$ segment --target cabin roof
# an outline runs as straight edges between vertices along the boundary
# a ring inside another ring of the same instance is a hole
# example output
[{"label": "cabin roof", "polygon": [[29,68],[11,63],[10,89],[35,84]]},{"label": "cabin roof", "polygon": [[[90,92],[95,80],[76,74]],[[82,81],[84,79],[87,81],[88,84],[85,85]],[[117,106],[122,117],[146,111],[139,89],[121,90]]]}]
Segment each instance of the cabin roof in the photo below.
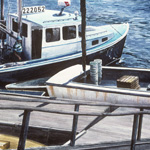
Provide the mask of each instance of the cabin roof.
[{"label": "cabin roof", "polygon": [[73,14],[71,14],[67,12],[63,12],[63,14],[61,16],[57,15],[61,12],[60,11],[52,10],[45,10],[45,12],[37,13],[28,14],[24,14],[22,15],[22,19],[27,21],[32,22],[35,24],[38,24],[44,27],[47,27],[45,26],[56,24],[54,25],[58,24],[62,24],[62,22],[67,24],[68,23],[70,24],[72,21],[74,25],[76,21],[77,22],[81,22],[81,18],[79,15],[77,20],[73,19],[75,18],[75,15]]}]

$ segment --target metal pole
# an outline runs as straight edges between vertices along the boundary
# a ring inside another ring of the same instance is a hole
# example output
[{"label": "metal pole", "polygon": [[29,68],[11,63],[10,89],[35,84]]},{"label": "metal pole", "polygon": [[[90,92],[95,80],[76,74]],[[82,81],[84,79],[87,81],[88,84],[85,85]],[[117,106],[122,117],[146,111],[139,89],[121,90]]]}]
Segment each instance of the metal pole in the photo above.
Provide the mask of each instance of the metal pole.
[{"label": "metal pole", "polygon": [[4,20],[4,0],[1,0],[1,20]]},{"label": "metal pole", "polygon": [[84,79],[86,79],[86,34],[85,36],[86,32],[86,0],[80,0],[80,8],[82,19],[82,63],[84,74]]},{"label": "metal pole", "polygon": [[26,110],[24,112],[24,117],[23,118],[21,131],[18,145],[18,149],[16,150],[24,150],[25,149],[25,145],[27,137],[29,123],[30,115],[30,111]]},{"label": "metal pole", "polygon": [[[140,141],[141,139],[141,134],[142,128],[143,118],[143,114],[141,114],[139,118],[139,120],[138,133],[137,140]],[[143,108],[141,108],[140,111],[143,111]]]},{"label": "metal pole", "polygon": [[135,114],[137,115],[134,115],[133,127],[132,131],[132,135],[131,146],[131,150],[135,150],[135,146],[137,133],[138,125],[138,121],[139,115]]},{"label": "metal pole", "polygon": [[[2,25],[4,22],[4,0],[1,0],[1,19],[2,23],[1,21]],[[4,36],[3,38],[4,34],[5,33],[1,32],[1,39],[2,37],[1,43],[1,47],[3,50],[4,46]]]},{"label": "metal pole", "polygon": [[18,36],[20,36],[21,38],[22,34],[22,0],[17,0],[17,5],[18,3],[17,7],[18,19]]},{"label": "metal pole", "polygon": [[[73,122],[72,130],[71,141],[70,146],[74,146],[75,144],[76,133],[78,121],[78,115],[74,115]],[[75,105],[75,109],[73,110],[78,111],[79,111],[79,105]]]}]

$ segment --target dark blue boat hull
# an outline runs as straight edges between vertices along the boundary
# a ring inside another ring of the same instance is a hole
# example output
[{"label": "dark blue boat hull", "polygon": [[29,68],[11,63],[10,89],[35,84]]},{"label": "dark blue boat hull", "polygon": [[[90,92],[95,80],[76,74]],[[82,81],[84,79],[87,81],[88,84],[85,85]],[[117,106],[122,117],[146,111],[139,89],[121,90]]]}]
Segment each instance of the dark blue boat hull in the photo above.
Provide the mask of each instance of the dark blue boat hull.
[{"label": "dark blue boat hull", "polygon": [[[82,62],[82,57],[81,57],[73,59],[54,63],[52,63],[44,65],[44,62],[43,65],[37,66],[30,68],[27,67],[23,69],[17,70],[12,70],[5,72],[0,72],[0,82],[7,83],[11,83],[15,82],[28,80],[42,77],[51,76],[58,72],[59,71],[66,68],[67,67],[77,64],[81,64]],[[95,59],[102,59],[103,65],[108,65],[117,61],[118,61],[122,54],[122,52],[124,45],[126,37],[123,38],[123,39],[116,44],[103,50],[101,50],[95,53],[86,56],[86,63],[89,64],[89,62]]]}]

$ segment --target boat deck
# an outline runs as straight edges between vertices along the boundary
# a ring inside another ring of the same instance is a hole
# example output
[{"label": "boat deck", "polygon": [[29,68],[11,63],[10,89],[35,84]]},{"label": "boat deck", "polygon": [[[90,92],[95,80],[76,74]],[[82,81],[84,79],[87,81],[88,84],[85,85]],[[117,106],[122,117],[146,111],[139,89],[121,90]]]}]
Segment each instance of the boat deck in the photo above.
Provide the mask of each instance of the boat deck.
[{"label": "boat deck", "polygon": [[[115,88],[117,89],[118,87],[117,88],[117,84],[116,80],[102,80],[100,85],[98,86],[102,87]],[[147,88],[149,84],[150,83],[140,82],[140,88],[138,89],[129,89],[125,88],[125,89],[130,90],[135,90],[138,91],[136,90],[141,91],[147,91]],[[122,88],[121,88],[119,89],[124,89]]]},{"label": "boat deck", "polygon": [[[125,88],[117,87],[117,79],[103,79],[100,81],[102,82],[97,85],[95,85],[95,86],[102,87],[112,88],[115,89],[113,88],[118,89],[132,90],[139,91],[148,91],[149,82],[141,82],[140,80],[139,85],[141,86],[137,89]],[[94,85],[94,82],[93,84],[90,78],[90,75],[88,74],[86,81],[85,85],[86,84],[89,84],[90,86],[90,84],[94,86]],[[82,77],[79,81],[79,79],[74,80],[73,83],[75,81],[77,83],[84,83]]]}]

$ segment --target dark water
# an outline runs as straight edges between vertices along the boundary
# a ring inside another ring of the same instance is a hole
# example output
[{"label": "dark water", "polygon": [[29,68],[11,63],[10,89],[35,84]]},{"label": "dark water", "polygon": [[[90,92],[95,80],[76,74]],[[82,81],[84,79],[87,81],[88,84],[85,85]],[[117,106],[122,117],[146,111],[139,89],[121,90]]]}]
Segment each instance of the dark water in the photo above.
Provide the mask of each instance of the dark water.
[{"label": "dark water", "polygon": [[[96,26],[105,24],[120,23],[128,22],[130,24],[130,28],[126,42],[122,57],[119,65],[124,66],[132,67],[149,68],[150,60],[150,6],[150,1],[148,0],[87,0],[87,24],[90,25],[94,25]],[[47,9],[60,9],[58,5],[57,4],[57,0],[23,0],[23,6],[45,5]],[[65,9],[68,11],[72,13],[77,10],[80,12],[80,1],[78,0],[72,0],[71,2],[71,6]],[[15,6],[16,0],[6,0],[5,13],[8,9],[10,13],[16,11],[16,4]],[[7,13],[4,14],[7,15]],[[9,6],[8,4],[9,1]]]}]

